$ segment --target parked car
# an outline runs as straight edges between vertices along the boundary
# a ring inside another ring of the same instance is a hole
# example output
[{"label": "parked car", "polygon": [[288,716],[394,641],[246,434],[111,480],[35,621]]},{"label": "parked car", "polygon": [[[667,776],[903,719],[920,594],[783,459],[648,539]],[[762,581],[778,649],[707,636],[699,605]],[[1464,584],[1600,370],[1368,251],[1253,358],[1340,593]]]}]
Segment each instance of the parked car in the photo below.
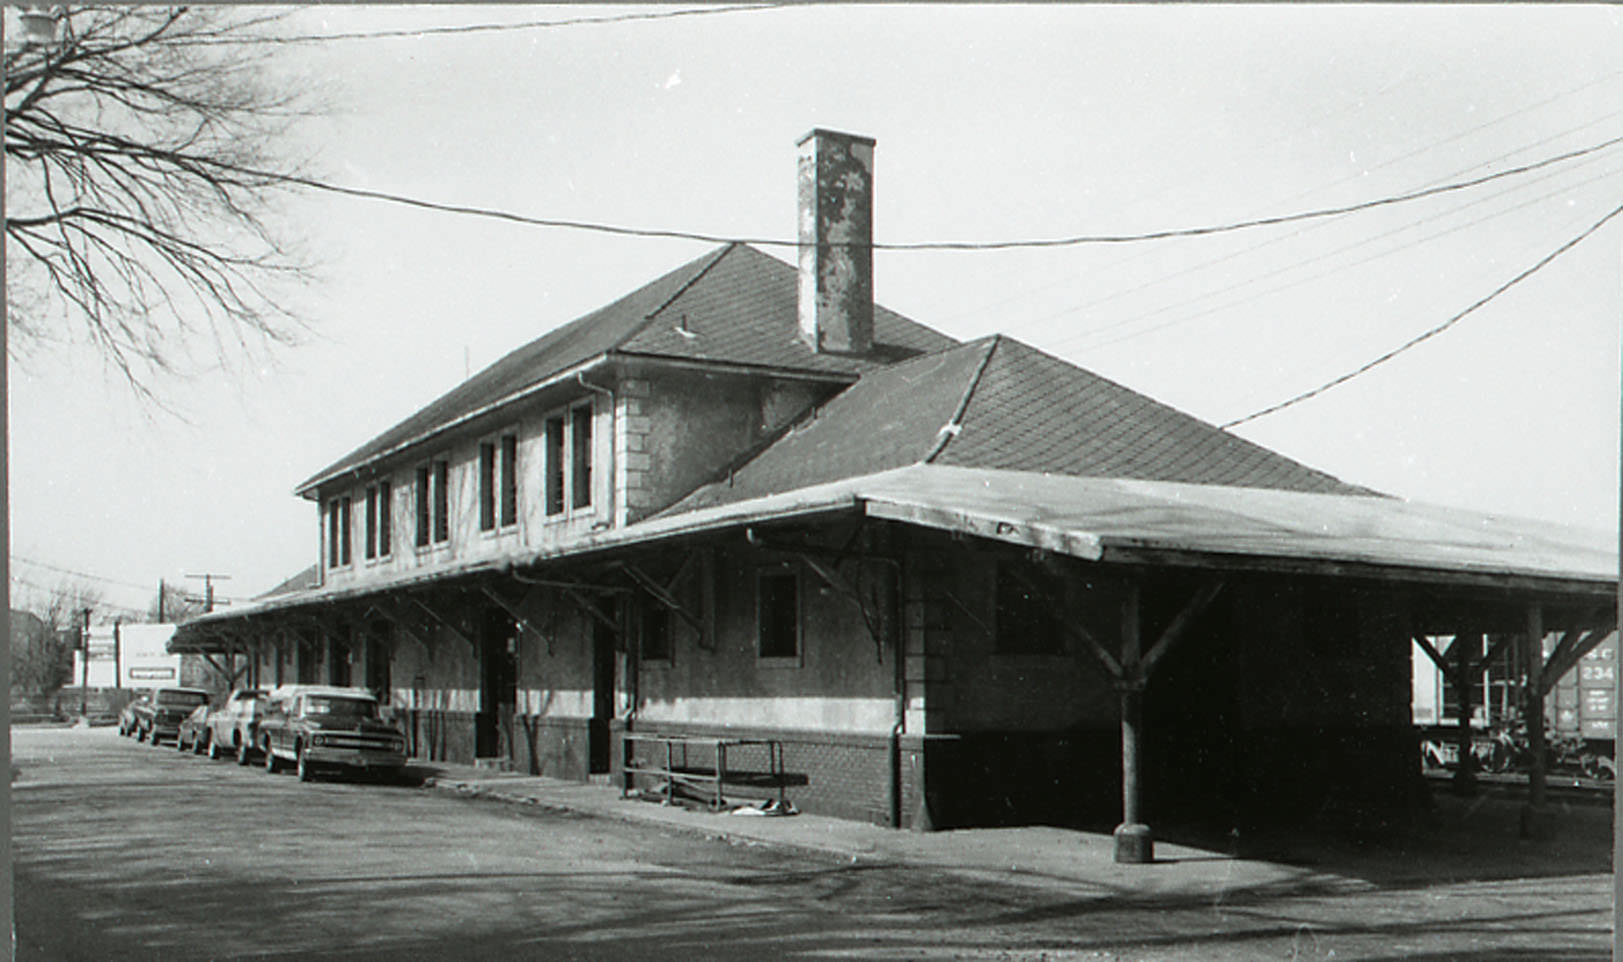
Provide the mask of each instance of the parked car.
[{"label": "parked car", "polygon": [[251,755],[257,754],[257,732],[269,692],[262,688],[248,688],[233,692],[222,706],[210,714],[207,722],[208,732],[207,751],[211,759],[217,759],[224,755],[234,755],[239,764],[248,765]]},{"label": "parked car", "polygon": [[126,737],[135,735],[139,727],[136,723],[136,707],[143,702],[149,702],[151,698],[151,692],[140,695],[124,706],[120,713],[117,726],[118,734]]},{"label": "parked car", "polygon": [[189,749],[195,754],[200,754],[208,740],[207,720],[214,709],[207,703],[198,706],[179,723],[175,740],[176,749],[183,752]]},{"label": "parked car", "polygon": [[365,689],[291,684],[273,690],[258,726],[258,739],[267,771],[275,773],[285,761],[294,765],[301,781],[309,781],[318,769],[324,768],[394,775],[405,765],[404,736],[381,718],[379,701]]},{"label": "parked car", "polygon": [[149,741],[155,745],[164,738],[175,739],[181,721],[200,705],[207,703],[209,695],[204,689],[177,687],[167,687],[154,690],[151,695],[138,699],[131,706],[131,723],[138,741]]}]

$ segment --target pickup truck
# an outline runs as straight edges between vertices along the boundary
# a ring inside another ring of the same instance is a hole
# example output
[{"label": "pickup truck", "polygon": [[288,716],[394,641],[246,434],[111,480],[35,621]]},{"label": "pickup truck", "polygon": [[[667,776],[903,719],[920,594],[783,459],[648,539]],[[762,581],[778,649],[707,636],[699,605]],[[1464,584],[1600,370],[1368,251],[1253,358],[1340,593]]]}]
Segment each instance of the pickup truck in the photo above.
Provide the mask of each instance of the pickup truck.
[{"label": "pickup truck", "polygon": [[335,769],[394,775],[405,765],[404,738],[393,726],[381,720],[378,700],[365,689],[307,685],[288,685],[272,690],[257,729],[258,746],[264,757],[266,771],[274,773],[285,763],[293,764],[301,781],[309,781],[319,769]]},{"label": "pickup truck", "polygon": [[205,741],[210,759],[218,759],[225,755],[233,755],[240,766],[249,764],[251,754],[257,752],[257,730],[270,690],[261,688],[249,688],[234,691],[223,705],[209,715],[206,722],[207,736]]},{"label": "pickup truck", "polygon": [[163,738],[174,739],[177,735],[180,723],[197,707],[208,702],[209,693],[204,689],[176,687],[157,688],[149,695],[139,698],[128,706],[128,717],[120,722],[120,730],[133,733],[138,741],[149,741],[155,745]]}]

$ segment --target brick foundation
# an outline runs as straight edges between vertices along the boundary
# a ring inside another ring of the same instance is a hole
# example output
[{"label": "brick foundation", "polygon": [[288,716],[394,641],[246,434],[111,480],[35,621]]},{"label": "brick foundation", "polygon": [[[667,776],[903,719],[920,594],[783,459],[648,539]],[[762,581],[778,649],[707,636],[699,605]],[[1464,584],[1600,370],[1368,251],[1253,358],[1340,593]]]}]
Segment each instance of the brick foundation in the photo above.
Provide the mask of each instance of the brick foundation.
[{"label": "brick foundation", "polygon": [[[687,724],[636,722],[633,730],[639,734],[676,736],[774,739],[782,746],[787,798],[804,812],[888,825],[892,824],[891,769],[892,742],[885,736],[704,726]],[[765,755],[759,750],[741,748],[729,754],[729,768],[746,774],[766,772]],[[773,796],[776,791],[753,785],[736,785],[723,790],[730,800],[749,801]],[[624,725],[617,724],[613,730],[612,755],[616,785],[622,783]],[[655,760],[656,746],[638,745],[636,758],[647,761]],[[714,758],[696,752],[689,757],[692,764],[711,766]]]}]

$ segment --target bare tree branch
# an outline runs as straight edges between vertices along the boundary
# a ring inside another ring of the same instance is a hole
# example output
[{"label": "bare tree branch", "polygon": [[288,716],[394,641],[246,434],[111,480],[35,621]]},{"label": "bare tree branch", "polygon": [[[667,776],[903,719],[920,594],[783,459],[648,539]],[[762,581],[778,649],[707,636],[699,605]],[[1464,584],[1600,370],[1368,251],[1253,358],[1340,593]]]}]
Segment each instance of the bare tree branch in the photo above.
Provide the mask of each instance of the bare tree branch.
[{"label": "bare tree branch", "polygon": [[77,337],[92,343],[142,394],[155,374],[183,373],[192,348],[201,342],[225,361],[232,354],[295,342],[304,326],[278,295],[279,284],[306,279],[310,269],[276,219],[275,201],[300,184],[301,170],[284,156],[290,125],[311,112],[298,88],[274,82],[266,53],[199,42],[224,38],[248,39],[280,17],[221,8],[67,7],[57,44],[8,50],[5,59],[6,222],[9,348],[18,354],[45,342]]}]

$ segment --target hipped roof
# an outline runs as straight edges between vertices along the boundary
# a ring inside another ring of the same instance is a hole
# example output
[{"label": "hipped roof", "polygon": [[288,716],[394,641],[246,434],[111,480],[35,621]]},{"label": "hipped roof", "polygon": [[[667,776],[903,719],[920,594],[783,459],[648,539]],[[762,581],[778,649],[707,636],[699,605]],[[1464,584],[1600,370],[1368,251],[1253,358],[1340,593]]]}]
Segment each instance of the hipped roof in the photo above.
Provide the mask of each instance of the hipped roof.
[{"label": "hipped roof", "polygon": [[746,464],[686,497],[664,513],[670,514],[782,492],[812,484],[919,463],[1056,474],[1251,487],[1330,494],[1373,495],[1374,491],[1341,481],[1009,337],[997,335],[868,373]]},{"label": "hipped roof", "polygon": [[576,319],[516,349],[417,412],[306,479],[295,490],[302,495],[323,482],[426,439],[476,413],[521,396],[565,372],[598,358],[617,357],[723,364],[845,380],[884,364],[953,346],[957,341],[876,304],[874,311],[875,351],[864,357],[817,353],[799,337],[797,268],[737,242],[698,257],[604,307]]}]

